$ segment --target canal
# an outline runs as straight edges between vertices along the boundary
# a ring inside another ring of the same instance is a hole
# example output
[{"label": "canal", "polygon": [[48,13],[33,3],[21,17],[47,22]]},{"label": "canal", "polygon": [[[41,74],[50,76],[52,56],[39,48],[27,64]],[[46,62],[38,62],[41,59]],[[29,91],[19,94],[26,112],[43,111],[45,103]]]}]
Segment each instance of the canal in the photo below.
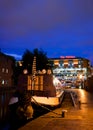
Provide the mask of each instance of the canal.
[{"label": "canal", "polygon": [[15,88],[7,88],[3,89],[5,88],[0,88],[0,130],[1,130],[3,125],[5,125],[8,119],[9,115],[9,107],[8,106],[9,102],[15,91]]},{"label": "canal", "polygon": [[14,89],[7,89],[5,90],[1,90],[0,93],[0,130],[16,130],[20,127],[24,125],[28,122],[33,120],[41,115],[45,114],[46,113],[50,111],[48,110],[56,109],[49,106],[48,105],[48,109],[46,109],[42,107],[37,104],[33,103],[32,106],[34,110],[33,118],[32,118],[28,120],[24,118],[21,120],[19,120],[16,113],[16,109],[18,108],[18,103],[14,103],[13,105],[9,105],[9,102],[11,98],[15,96],[16,98],[16,90]]},{"label": "canal", "polygon": [[[10,109],[9,104],[8,106],[11,97],[14,96],[15,90],[7,90],[3,91],[0,91],[0,130],[16,130],[27,123],[28,122],[33,120],[41,115],[42,115],[49,112],[49,110],[43,108],[35,104],[32,104],[32,106],[34,110],[34,115],[32,119],[26,120],[22,120],[22,122],[18,122],[20,121],[16,118],[16,110],[15,112],[17,105],[17,103],[12,107],[13,109],[12,113],[10,115]],[[86,117],[87,113],[91,116],[89,116],[90,118],[93,114],[90,112],[93,111],[93,93],[87,92],[86,90],[80,89],[71,89],[67,91],[75,92],[77,95],[78,100],[82,101],[81,102],[81,109],[82,111],[81,116],[82,114],[85,118]],[[47,107],[51,110],[55,109],[56,108]],[[68,103],[66,104],[65,103],[65,107],[67,107],[66,105],[70,105]],[[63,105],[62,103],[63,106],[61,107],[64,107],[64,103]]]}]

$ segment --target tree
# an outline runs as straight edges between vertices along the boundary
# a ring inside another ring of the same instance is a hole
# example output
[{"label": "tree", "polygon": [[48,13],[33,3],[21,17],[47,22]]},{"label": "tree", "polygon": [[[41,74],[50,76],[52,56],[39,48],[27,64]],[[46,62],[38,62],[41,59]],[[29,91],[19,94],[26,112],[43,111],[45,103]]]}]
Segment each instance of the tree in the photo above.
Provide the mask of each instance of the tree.
[{"label": "tree", "polygon": [[32,70],[33,58],[34,56],[32,52],[28,50],[26,50],[23,55],[22,57],[23,65],[23,69],[27,69],[29,74],[30,72],[31,74]]},{"label": "tree", "polygon": [[34,49],[33,53],[35,57],[36,55],[36,68],[37,70],[48,69],[47,63],[48,65],[48,59],[46,54],[42,49],[40,50],[36,49]]},{"label": "tree", "polygon": [[48,60],[47,55],[42,49],[38,50],[36,47],[32,52],[28,50],[25,51],[22,57],[23,65],[23,69],[27,69],[29,71],[27,72],[31,74],[32,72],[32,67],[34,56],[36,56],[36,71],[39,70],[48,69],[49,68],[48,64]]}]

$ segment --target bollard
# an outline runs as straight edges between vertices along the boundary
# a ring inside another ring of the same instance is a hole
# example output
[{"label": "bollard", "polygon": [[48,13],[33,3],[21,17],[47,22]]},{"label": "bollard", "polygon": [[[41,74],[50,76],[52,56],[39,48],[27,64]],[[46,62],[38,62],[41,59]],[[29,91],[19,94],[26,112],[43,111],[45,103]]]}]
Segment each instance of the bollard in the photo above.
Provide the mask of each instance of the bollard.
[{"label": "bollard", "polygon": [[62,116],[64,119],[65,115],[65,111],[62,111]]},{"label": "bollard", "polygon": [[65,112],[66,114],[67,110],[62,110],[62,118],[66,117],[65,116]]},{"label": "bollard", "polygon": [[81,101],[79,99],[78,103],[79,105],[79,109],[81,109]]}]

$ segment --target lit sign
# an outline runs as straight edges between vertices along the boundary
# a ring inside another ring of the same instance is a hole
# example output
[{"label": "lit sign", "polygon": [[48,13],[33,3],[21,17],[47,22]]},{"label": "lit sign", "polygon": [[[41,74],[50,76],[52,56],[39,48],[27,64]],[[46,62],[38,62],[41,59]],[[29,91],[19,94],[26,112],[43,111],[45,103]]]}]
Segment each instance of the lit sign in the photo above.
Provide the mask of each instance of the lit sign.
[{"label": "lit sign", "polygon": [[60,56],[60,58],[64,59],[65,58],[69,58],[67,59],[71,58],[75,58],[75,56]]}]

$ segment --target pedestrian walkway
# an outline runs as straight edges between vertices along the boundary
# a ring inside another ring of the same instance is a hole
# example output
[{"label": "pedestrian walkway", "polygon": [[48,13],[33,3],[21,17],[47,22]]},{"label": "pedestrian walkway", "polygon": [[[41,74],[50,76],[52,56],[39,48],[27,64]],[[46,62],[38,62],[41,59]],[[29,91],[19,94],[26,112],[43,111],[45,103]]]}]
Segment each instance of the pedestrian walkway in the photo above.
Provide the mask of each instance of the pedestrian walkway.
[{"label": "pedestrian walkway", "polygon": [[[30,122],[18,129],[19,130],[93,130],[93,107],[91,107],[91,104],[84,103],[86,104],[81,104],[81,108],[80,106],[77,106],[75,109],[74,107],[70,108],[58,108],[52,112],[50,112]],[[64,117],[62,115],[62,111],[65,110]]]}]

